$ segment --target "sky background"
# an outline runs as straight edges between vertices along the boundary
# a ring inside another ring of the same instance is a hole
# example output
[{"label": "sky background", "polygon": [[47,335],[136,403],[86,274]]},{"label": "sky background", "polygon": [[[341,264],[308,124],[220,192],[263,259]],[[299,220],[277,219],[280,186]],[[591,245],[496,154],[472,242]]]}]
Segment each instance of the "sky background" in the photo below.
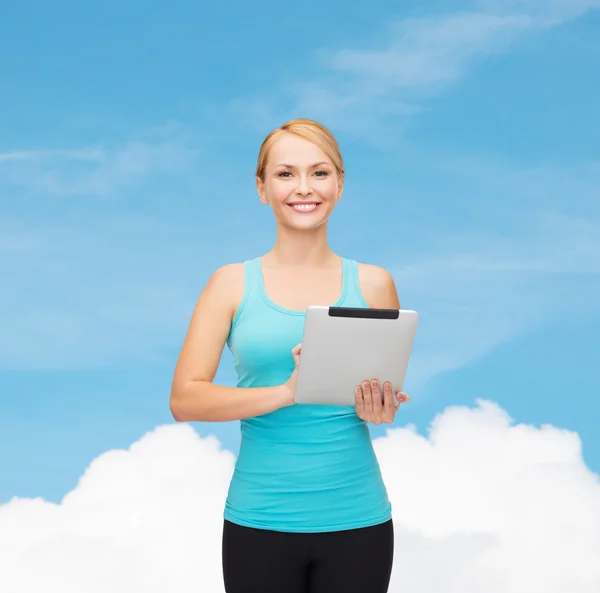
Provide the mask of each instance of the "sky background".
[{"label": "sky background", "polygon": [[[329,224],[333,249],[347,257],[384,266],[394,275],[403,307],[419,310],[421,319],[405,387],[412,399],[390,427],[372,429],[399,525],[393,591],[443,592],[578,593],[598,591],[600,543],[600,375],[600,76],[600,0],[517,0],[369,2],[369,9],[339,0],[288,7],[277,2],[202,4],[185,0],[88,3],[38,0],[3,4],[0,13],[0,511],[0,588],[15,593],[37,592],[41,578],[49,591],[182,591],[221,591],[215,548],[227,484],[239,442],[239,423],[178,425],[171,419],[168,402],[172,373],[196,299],[211,273],[225,263],[253,258],[269,250],[275,237],[271,212],[258,202],[253,175],[260,142],[271,129],[294,117],[313,117],[331,128],[340,142],[347,170],[344,196]],[[227,349],[215,381],[234,385],[235,372]],[[201,549],[211,569],[195,571]],[[436,560],[440,582],[424,569]],[[75,556],[82,571],[66,570]],[[170,563],[186,559],[175,576]]]}]

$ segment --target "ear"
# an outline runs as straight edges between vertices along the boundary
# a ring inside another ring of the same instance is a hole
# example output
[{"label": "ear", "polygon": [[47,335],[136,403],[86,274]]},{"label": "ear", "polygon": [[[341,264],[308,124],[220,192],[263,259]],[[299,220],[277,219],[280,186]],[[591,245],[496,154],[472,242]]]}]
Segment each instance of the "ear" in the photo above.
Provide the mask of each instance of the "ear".
[{"label": "ear", "polygon": [[341,200],[344,186],[344,177],[342,176],[338,178],[338,183],[337,196],[336,201],[340,201]]},{"label": "ear", "polygon": [[259,196],[260,201],[264,204],[269,204],[269,202],[267,198],[266,199],[264,183],[257,175],[256,180],[256,185]]}]

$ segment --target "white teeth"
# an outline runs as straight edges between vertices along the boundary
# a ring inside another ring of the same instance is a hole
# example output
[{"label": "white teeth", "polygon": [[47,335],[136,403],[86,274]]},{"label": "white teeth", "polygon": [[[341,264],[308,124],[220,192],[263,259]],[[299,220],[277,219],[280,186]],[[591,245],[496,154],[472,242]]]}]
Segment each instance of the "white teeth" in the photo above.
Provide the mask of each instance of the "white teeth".
[{"label": "white teeth", "polygon": [[310,203],[312,204],[296,204],[292,205],[293,208],[297,210],[307,211],[312,210],[316,208],[318,204],[314,203]]}]

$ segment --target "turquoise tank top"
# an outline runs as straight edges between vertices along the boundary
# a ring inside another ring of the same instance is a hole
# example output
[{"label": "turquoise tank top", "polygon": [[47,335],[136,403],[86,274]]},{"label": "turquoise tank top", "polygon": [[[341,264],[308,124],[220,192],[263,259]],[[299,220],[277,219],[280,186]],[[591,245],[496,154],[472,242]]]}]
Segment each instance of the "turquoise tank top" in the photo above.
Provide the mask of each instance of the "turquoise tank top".
[{"label": "turquoise tank top", "polygon": [[[267,414],[241,421],[241,445],[225,504],[224,519],[243,526],[286,532],[328,532],[369,526],[385,522],[391,518],[391,506],[374,451],[367,424],[358,417],[354,407],[295,404]],[[245,284],[244,295],[233,320],[227,343],[233,357],[238,379],[237,386],[246,388],[276,386],[288,380],[294,368],[291,349],[302,341],[305,313],[280,307],[269,299],[264,288],[261,257],[245,262]],[[343,259],[343,289],[334,306],[369,307],[360,291],[356,261]]]}]

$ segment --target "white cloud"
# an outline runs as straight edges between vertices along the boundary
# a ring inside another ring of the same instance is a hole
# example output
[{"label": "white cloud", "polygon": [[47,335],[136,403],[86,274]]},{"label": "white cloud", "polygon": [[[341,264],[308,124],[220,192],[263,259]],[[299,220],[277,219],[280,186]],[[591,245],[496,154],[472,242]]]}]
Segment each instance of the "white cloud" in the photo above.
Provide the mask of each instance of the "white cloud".
[{"label": "white cloud", "polygon": [[158,173],[166,173],[184,170],[197,155],[198,151],[188,146],[183,135],[176,126],[167,125],[150,132],[151,140],[132,140],[118,144],[108,145],[104,144],[68,149],[19,149],[0,153],[0,182],[12,187],[23,188],[37,195],[46,196],[104,196],[113,194],[124,187],[130,186]]},{"label": "white cloud", "polygon": [[525,14],[535,19],[542,26],[553,26],[579,17],[589,11],[600,6],[600,0],[475,0],[475,7],[499,14]]},{"label": "white cloud", "polygon": [[[374,441],[394,508],[396,531],[396,557],[390,593],[410,590],[415,593],[595,593],[600,586],[600,484],[583,462],[578,435],[549,426],[514,425],[505,412],[490,402],[479,402],[477,409],[450,408],[436,418],[426,439],[409,428],[390,430],[387,436]],[[93,461],[77,485],[57,506],[41,500],[14,499],[0,508],[0,590],[14,593],[139,592],[149,593],[169,591],[217,593],[221,591],[220,544],[223,504],[234,461],[233,455],[220,449],[214,438],[200,439],[189,425],[161,426],[126,450],[110,451]]]},{"label": "white cloud", "polygon": [[113,592],[217,591],[219,555],[217,542],[220,526],[219,508],[224,497],[233,462],[233,454],[220,450],[215,438],[199,439],[189,426],[169,426],[159,428],[126,451],[109,451],[93,461],[74,491],[67,494],[59,506],[40,500],[16,499],[0,508],[0,590],[12,593],[32,593],[41,589],[50,593]]},{"label": "white cloud", "polygon": [[505,49],[516,35],[533,27],[532,19],[526,16],[501,16],[483,13],[458,13],[445,16],[403,20],[393,27],[389,44],[378,50],[362,50],[342,49],[330,54],[329,65],[334,70],[351,73],[369,80],[369,89],[376,88],[378,92],[400,89],[425,89],[454,82],[464,73],[471,60]]},{"label": "white cloud", "polygon": [[14,161],[36,161],[52,159],[61,159],[77,161],[102,162],[106,159],[105,151],[96,147],[88,147],[88,148],[68,150],[15,150],[8,152],[0,153],[0,163],[4,163]]},{"label": "white cloud", "polygon": [[260,114],[278,114],[279,120],[273,121],[276,116],[263,115],[260,120],[262,127],[279,125],[285,118],[299,115],[322,120],[334,129],[365,137],[375,143],[391,142],[388,117],[394,118],[395,136],[401,134],[401,121],[422,110],[424,101],[440,93],[467,75],[476,64],[491,56],[507,52],[527,34],[539,33],[580,17],[588,11],[600,6],[600,0],[481,0],[475,2],[471,9],[426,17],[400,19],[373,37],[381,41],[368,48],[321,49],[317,52],[321,74],[293,84],[281,84],[279,92],[260,97],[237,99],[232,104],[233,111],[245,114],[248,109]]}]

